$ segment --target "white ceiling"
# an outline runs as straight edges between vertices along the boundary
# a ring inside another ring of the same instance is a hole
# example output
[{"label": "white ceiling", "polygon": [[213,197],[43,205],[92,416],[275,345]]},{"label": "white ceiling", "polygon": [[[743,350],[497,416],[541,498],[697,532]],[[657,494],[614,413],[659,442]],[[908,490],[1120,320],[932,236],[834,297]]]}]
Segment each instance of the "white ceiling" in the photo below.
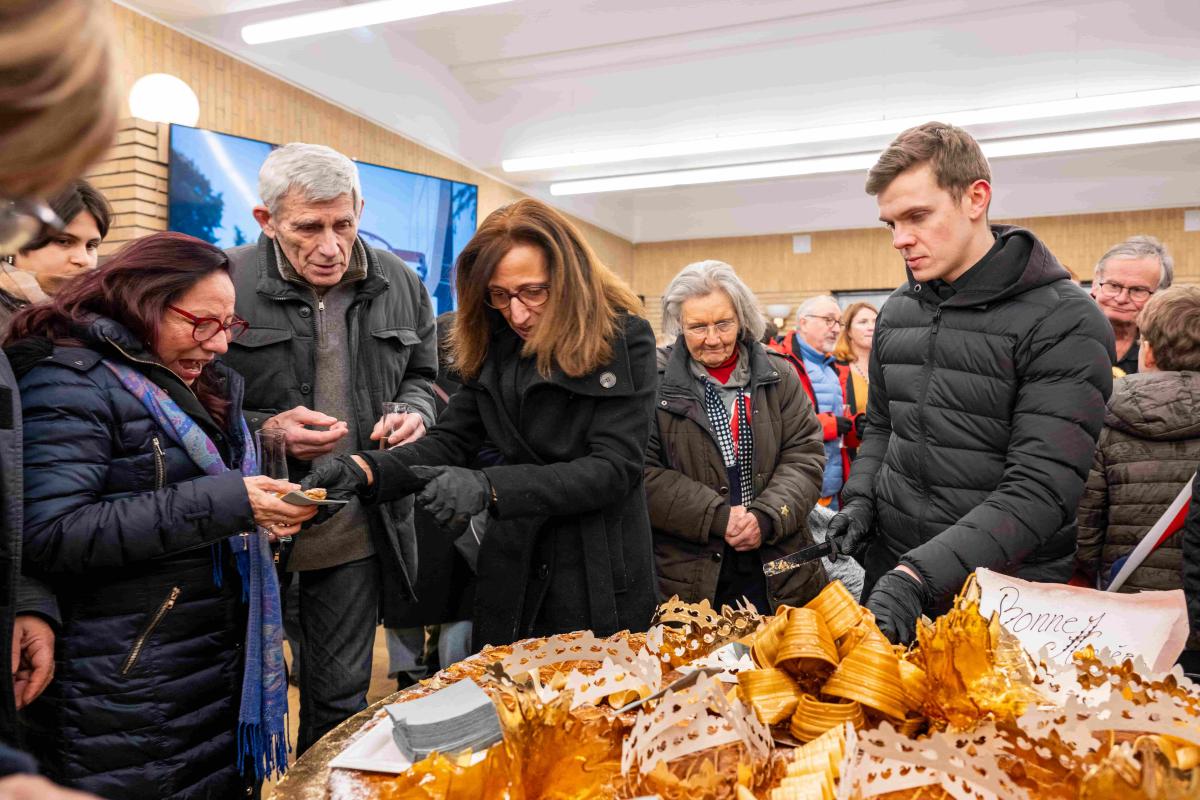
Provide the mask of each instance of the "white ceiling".
[{"label": "white ceiling", "polygon": [[[843,143],[507,175],[498,166],[506,158],[944,113],[958,110],[1200,84],[1200,2],[1190,0],[918,0],[521,0],[497,6],[259,46],[244,45],[239,30],[247,23],[350,3],[333,0],[121,0],[126,4],[459,160],[548,199],[549,181],[882,148],[890,136]],[[875,224],[874,202],[862,193],[863,173],[841,174],[553,198],[554,203],[636,242],[861,227]],[[996,160],[994,216],[1013,217],[1200,204],[1200,141]],[[980,138],[1179,118],[1200,119],[1200,103],[1161,109],[971,129]]]}]

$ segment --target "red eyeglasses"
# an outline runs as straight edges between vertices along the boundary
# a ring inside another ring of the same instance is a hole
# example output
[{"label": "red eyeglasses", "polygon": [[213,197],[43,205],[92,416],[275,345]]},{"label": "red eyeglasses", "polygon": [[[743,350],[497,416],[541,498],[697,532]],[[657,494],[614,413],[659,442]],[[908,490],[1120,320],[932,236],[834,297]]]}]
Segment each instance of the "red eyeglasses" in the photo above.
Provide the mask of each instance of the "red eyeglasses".
[{"label": "red eyeglasses", "polygon": [[236,315],[232,316],[228,322],[223,322],[217,318],[209,317],[198,317],[174,305],[168,305],[168,308],[191,322],[193,326],[193,339],[198,342],[205,342],[212,338],[220,331],[225,331],[229,341],[233,341],[243,334],[249,327],[249,323]]}]

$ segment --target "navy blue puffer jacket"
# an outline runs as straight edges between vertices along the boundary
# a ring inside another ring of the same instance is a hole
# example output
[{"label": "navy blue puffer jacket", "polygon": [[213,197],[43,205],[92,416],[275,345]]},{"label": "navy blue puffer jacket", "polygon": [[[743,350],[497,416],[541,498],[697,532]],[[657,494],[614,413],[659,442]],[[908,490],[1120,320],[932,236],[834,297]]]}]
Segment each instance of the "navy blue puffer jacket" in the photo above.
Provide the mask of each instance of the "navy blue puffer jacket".
[{"label": "navy blue puffer jacket", "polygon": [[[238,431],[218,429],[188,389],[165,368],[151,363],[134,338],[116,322],[100,319],[87,332],[91,347],[60,347],[27,368],[19,382],[24,415],[25,459],[25,512],[24,553],[26,569],[46,578],[57,593],[64,623],[56,644],[56,676],[48,691],[30,708],[31,745],[50,778],[107,798],[233,798],[247,795],[254,782],[237,774],[235,745],[245,619],[238,574],[223,539],[254,526],[249,502],[240,471],[207,477],[100,361],[114,358],[139,369],[169,392],[207,431],[229,463],[240,463],[243,445]],[[239,424],[241,379],[230,371],[223,376],[230,400],[229,419]],[[214,584],[214,551],[223,563],[223,586]]]}]

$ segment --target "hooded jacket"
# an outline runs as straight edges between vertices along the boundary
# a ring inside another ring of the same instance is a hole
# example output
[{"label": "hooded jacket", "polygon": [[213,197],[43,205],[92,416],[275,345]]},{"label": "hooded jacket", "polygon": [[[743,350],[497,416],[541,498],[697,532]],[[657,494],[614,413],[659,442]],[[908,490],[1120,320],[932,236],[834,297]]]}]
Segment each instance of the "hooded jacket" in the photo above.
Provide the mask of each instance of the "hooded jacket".
[{"label": "hooded jacket", "polygon": [[[228,425],[218,427],[185,385],[151,357],[127,328],[100,317],[83,334],[85,347],[45,346],[41,357],[12,362],[19,375],[24,421],[24,556],[26,567],[51,584],[61,605],[62,625],[55,646],[56,673],[47,691],[27,709],[31,747],[48,775],[58,782],[110,798],[221,798],[243,796],[255,783],[236,771],[237,719],[241,689],[245,613],[237,568],[222,541],[255,525],[240,469],[207,476],[100,360],[105,357],[136,368],[159,385],[206,431],[227,464],[241,463],[241,378],[219,364],[211,366],[223,380],[230,403]],[[214,558],[222,558],[222,585],[214,582]]]},{"label": "hooded jacket", "polygon": [[[720,451],[701,398],[698,382],[689,369],[691,357],[681,338],[668,352],[661,351],[659,393],[646,458],[646,491],[653,531],[657,573],[663,596],[679,595],[686,602],[715,599],[725,548],[724,532],[729,518],[729,482]],[[744,342],[749,365],[755,499],[747,506],[769,520],[757,553],[763,564],[814,543],[807,526],[808,515],[819,497],[825,462],[820,425],[799,379],[780,356],[770,354],[756,342]],[[821,561],[816,561],[767,579],[767,594],[773,609],[781,604],[802,606],[828,583]]]},{"label": "hooded jacket", "polygon": [[[1079,535],[1078,566],[1089,578],[1098,574],[1105,586],[1115,563],[1131,553],[1152,525],[1159,519],[1200,464],[1200,372],[1163,371],[1133,374],[1116,382],[1078,513]],[[1183,535],[1180,531],[1164,541],[1130,576],[1120,591],[1167,590],[1183,588]],[[1200,649],[1200,635],[1193,635],[1188,649]]]},{"label": "hooded jacket", "polygon": [[919,282],[912,276],[889,297],[878,318],[870,363],[871,383],[866,434],[842,499],[867,499],[874,507],[873,537],[865,557],[869,583],[901,561],[916,570],[932,593],[936,607],[944,608],[974,568],[985,567],[1034,581],[1066,581],[1071,576],[1076,544],[1075,516],[1112,385],[1113,333],[1103,314],[1042,243],[1029,231],[1011,226],[991,226],[997,240],[991,250],[949,288]]}]

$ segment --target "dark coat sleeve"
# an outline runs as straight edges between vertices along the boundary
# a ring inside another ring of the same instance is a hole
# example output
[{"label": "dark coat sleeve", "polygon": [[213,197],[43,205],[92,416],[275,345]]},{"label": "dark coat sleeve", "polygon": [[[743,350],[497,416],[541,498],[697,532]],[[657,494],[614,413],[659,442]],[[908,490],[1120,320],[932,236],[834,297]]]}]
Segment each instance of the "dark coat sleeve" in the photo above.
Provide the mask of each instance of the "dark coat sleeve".
[{"label": "dark coat sleeve", "polygon": [[249,501],[240,471],[233,470],[214,476],[203,476],[159,489],[111,499],[103,499],[117,422],[106,391],[86,375],[56,365],[34,368],[21,382],[26,449],[24,471],[25,506],[24,557],[48,573],[77,573],[140,562],[221,539],[254,526]]},{"label": "dark coat sleeve", "polygon": [[728,525],[730,509],[724,498],[709,486],[688,476],[671,464],[662,444],[658,421],[656,416],[650,426],[650,436],[645,459],[645,485],[649,515],[652,526],[656,531],[699,544],[707,543],[709,536],[722,537]]},{"label": "dark coat sleeve", "polygon": [[1200,470],[1193,479],[1193,488],[1190,506],[1182,533],[1183,543],[1183,573],[1184,589],[1191,629],[1194,636],[1200,636]]},{"label": "dark coat sleeve", "polygon": [[543,465],[496,466],[484,469],[497,497],[495,508],[500,519],[530,516],[578,515],[600,510],[620,501],[643,481],[644,460],[657,381],[655,342],[652,330],[644,319],[632,317],[626,327],[625,338],[633,389],[625,395],[596,400],[590,426],[582,438],[587,455],[569,461]]},{"label": "dark coat sleeve", "polygon": [[825,464],[822,430],[807,395],[793,371],[780,369],[781,380],[778,386],[782,419],[782,435],[779,450],[779,460],[766,486],[748,507],[765,513],[773,523],[764,543],[772,544],[792,535],[805,523],[809,512],[819,499]]},{"label": "dark coat sleeve", "polygon": [[1095,450],[1092,467],[1088,475],[1077,515],[1078,531],[1076,558],[1076,568],[1090,579],[1094,578],[1101,565],[1101,556],[1107,533],[1108,489],[1104,451],[1105,433],[1102,432],[1099,445]]},{"label": "dark coat sleeve", "polygon": [[438,371],[437,340],[436,324],[428,292],[416,277],[416,273],[406,267],[400,268],[411,277],[412,290],[417,296],[417,317],[414,328],[421,342],[413,346],[398,392],[392,401],[406,403],[423,417],[427,428],[432,428],[437,417],[431,384],[436,379]]},{"label": "dark coat sleeve", "polygon": [[[1093,310],[1077,310],[1066,302],[1047,314],[1018,349],[1018,381],[1005,469],[997,487],[987,498],[946,530],[900,558],[922,576],[937,599],[956,593],[968,575],[979,566],[995,569],[1020,562],[1055,533],[1074,521],[1103,420],[1106,401],[1113,387],[1108,342],[1112,335],[1103,316]],[[869,445],[876,431],[868,430]]]}]

